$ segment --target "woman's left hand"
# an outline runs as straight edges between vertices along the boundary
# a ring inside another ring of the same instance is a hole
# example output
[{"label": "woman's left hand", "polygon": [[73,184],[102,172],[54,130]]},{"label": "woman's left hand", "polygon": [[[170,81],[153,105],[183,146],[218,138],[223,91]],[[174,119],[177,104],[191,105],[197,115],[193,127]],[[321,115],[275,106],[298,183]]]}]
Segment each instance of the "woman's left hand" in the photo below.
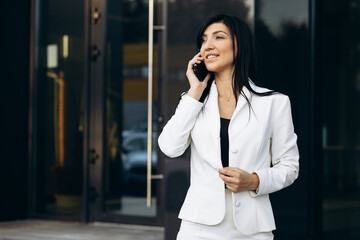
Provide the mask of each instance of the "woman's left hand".
[{"label": "woman's left hand", "polygon": [[225,167],[227,168],[219,169],[219,177],[223,180],[226,185],[227,189],[228,189],[233,192],[250,191],[255,191],[258,187],[259,183],[259,179],[256,173],[251,174],[239,168],[233,167]]}]

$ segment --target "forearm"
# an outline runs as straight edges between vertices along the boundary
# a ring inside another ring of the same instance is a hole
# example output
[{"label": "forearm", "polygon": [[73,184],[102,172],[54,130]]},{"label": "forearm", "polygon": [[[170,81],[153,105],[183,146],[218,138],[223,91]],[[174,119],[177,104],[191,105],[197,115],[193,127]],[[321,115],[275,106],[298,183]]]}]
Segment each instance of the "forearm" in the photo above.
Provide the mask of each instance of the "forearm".
[{"label": "forearm", "polygon": [[185,95],[182,100],[181,100],[175,113],[165,126],[163,130],[158,139],[158,143],[160,148],[164,154],[170,157],[176,157],[181,155],[185,151],[188,146],[190,142],[190,133],[196,121],[196,119],[201,109],[203,104],[197,101],[191,97]]}]

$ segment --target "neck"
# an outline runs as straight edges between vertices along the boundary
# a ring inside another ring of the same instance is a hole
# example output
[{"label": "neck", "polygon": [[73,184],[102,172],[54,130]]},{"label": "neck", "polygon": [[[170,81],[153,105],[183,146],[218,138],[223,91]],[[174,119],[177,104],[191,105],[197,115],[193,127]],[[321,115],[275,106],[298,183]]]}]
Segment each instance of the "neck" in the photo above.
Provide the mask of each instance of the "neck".
[{"label": "neck", "polygon": [[228,72],[223,72],[215,73],[215,80],[218,93],[221,96],[229,99],[233,97],[234,97],[233,89],[232,85],[233,77],[233,71],[226,71]]}]

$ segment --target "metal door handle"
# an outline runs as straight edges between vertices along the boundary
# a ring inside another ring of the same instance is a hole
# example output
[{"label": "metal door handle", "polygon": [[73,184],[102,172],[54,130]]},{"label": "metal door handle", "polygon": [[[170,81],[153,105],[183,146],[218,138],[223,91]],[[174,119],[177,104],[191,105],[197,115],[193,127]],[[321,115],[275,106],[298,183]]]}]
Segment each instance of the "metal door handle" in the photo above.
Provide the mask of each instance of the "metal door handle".
[{"label": "metal door handle", "polygon": [[153,78],[153,33],[154,27],[153,23],[154,5],[154,0],[149,0],[149,9],[148,32],[149,30],[148,38],[149,36],[148,43],[148,126],[147,131],[148,129],[147,136],[147,207],[151,207],[151,181],[152,177],[151,175],[152,153],[152,110]]}]

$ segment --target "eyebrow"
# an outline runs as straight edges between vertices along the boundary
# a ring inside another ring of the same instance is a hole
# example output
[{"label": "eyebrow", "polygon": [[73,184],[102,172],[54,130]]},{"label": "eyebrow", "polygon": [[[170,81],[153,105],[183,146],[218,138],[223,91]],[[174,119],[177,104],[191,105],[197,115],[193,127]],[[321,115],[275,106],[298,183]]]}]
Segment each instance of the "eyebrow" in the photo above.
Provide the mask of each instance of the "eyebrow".
[{"label": "eyebrow", "polygon": [[[214,35],[218,33],[223,33],[227,35],[228,35],[225,31],[219,30],[212,33],[212,35]],[[203,33],[202,36],[207,36],[207,35]]]}]

